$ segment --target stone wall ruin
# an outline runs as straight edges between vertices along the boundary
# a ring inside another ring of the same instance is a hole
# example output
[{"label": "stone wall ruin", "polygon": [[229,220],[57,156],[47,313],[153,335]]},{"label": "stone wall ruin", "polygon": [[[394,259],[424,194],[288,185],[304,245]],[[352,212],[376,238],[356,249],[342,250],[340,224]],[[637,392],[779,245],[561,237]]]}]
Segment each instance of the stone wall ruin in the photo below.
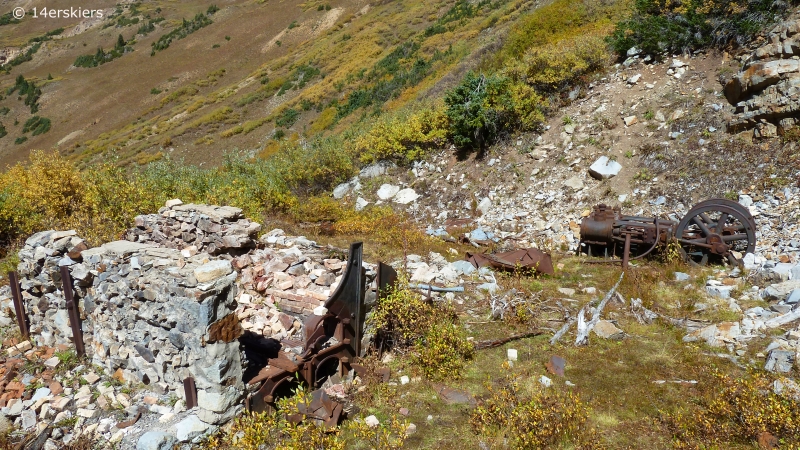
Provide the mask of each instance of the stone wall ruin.
[{"label": "stone wall ruin", "polygon": [[[184,204],[177,200],[168,202],[158,213],[135,217],[135,226],[123,234],[124,239],[92,248],[73,231],[43,231],[28,238],[19,254],[18,274],[32,338],[38,345],[74,345],[59,268],[67,266],[73,280],[75,300],[79,307],[84,345],[91,362],[119,380],[133,385],[145,385],[157,393],[184,398],[184,378],[193,377],[197,388],[197,418],[208,424],[221,424],[241,412],[247,391],[244,382],[266,364],[265,357],[247,349],[247,341],[263,347],[266,339],[271,350],[296,351],[302,347],[304,318],[315,313],[324,315],[324,303],[338,285],[346,266],[345,255],[318,246],[306,238],[285,236],[282,230],[274,230],[257,239],[262,226],[245,218],[239,208]],[[374,280],[374,267],[365,263],[368,280]],[[2,304],[8,304],[10,293],[0,289]]]}]

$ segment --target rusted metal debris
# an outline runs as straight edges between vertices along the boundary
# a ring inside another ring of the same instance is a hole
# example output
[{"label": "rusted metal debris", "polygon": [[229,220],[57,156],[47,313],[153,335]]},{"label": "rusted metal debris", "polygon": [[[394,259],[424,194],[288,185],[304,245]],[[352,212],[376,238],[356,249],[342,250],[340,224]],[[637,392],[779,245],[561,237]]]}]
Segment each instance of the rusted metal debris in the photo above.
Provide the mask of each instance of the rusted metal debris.
[{"label": "rusted metal debris", "polygon": [[565,359],[561,357],[556,355],[552,355],[549,360],[545,365],[548,372],[554,375],[563,377],[565,373],[565,369],[566,363]]},{"label": "rusted metal debris", "polygon": [[[344,377],[351,370],[361,368],[353,361],[362,354],[361,342],[366,309],[364,303],[366,275],[362,265],[363,243],[355,243],[351,245],[346,269],[339,286],[326,302],[327,313],[323,316],[312,315],[306,318],[304,326],[305,335],[300,354],[278,350],[276,356],[268,359],[268,365],[247,383],[251,385],[261,384],[257,391],[247,399],[246,405],[249,411],[264,411],[275,407],[275,401],[290,395],[301,384],[315,390],[311,392],[312,400],[308,405],[302,405],[298,411],[289,415],[290,420],[300,420],[303,416],[320,421],[329,426],[335,426],[342,417],[342,405],[332,400],[321,387],[331,377]],[[378,295],[384,295],[390,285],[396,282],[397,273],[390,267],[380,263],[378,271]]]},{"label": "rusted metal debris", "polygon": [[73,340],[76,350],[77,355],[81,357],[85,355],[85,351],[81,323],[77,304],[74,300],[74,296],[72,280],[68,266],[61,266],[60,272],[61,276],[63,290],[65,298],[70,322],[70,326],[73,334]]},{"label": "rusted metal debris", "polygon": [[439,384],[435,384],[433,387],[442,400],[449,405],[459,404],[468,405],[474,408],[477,404],[477,401],[470,393],[447,386]]},{"label": "rusted metal debris", "polygon": [[[116,428],[120,429],[124,429],[129,427],[135,424],[141,417],[142,413],[141,408],[133,418],[126,421],[123,421],[116,424]],[[187,405],[188,407],[188,402]]]},{"label": "rusted metal debris", "polygon": [[649,254],[659,245],[675,240],[680,244],[682,253],[688,261],[706,263],[710,256],[722,257],[735,265],[740,264],[732,252],[737,252],[742,255],[755,250],[755,236],[756,224],[748,209],[736,202],[726,199],[715,198],[704,201],[694,206],[679,222],[664,219],[622,215],[620,209],[601,204],[594,207],[590,215],[582,220],[580,231],[581,239],[579,250],[591,256],[601,256],[614,258],[603,262],[620,262],[625,270],[630,260],[640,259]]},{"label": "rusted metal debris", "polygon": [[536,248],[528,248],[493,254],[466,253],[465,260],[469,261],[477,268],[488,266],[498,269],[506,270],[531,269],[539,273],[553,275],[554,273],[552,261],[550,255]]},{"label": "rusted metal debris", "polygon": [[323,389],[317,389],[311,393],[311,401],[307,403],[299,403],[297,412],[293,414],[289,414],[287,418],[294,423],[298,423],[305,419],[317,420],[323,422],[326,426],[331,427],[336,426],[341,418],[343,410],[343,405],[331,399]]}]

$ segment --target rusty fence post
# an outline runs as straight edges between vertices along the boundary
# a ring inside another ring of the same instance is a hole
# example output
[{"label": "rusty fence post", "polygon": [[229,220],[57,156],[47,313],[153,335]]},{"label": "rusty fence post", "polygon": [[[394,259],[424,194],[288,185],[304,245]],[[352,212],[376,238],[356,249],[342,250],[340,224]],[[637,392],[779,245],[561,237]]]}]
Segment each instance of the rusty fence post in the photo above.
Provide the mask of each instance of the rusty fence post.
[{"label": "rusty fence post", "polygon": [[190,409],[197,406],[197,391],[194,379],[192,377],[188,377],[183,381],[186,401],[186,408]]},{"label": "rusty fence post", "polygon": [[74,301],[74,297],[72,281],[68,266],[62,266],[60,269],[64,294],[66,301],[66,306],[68,313],[77,355],[80,357],[85,355],[85,351],[82,332],[78,306]]},{"label": "rusty fence post", "polygon": [[12,295],[16,318],[20,331],[20,332],[24,339],[29,339],[29,332],[26,314],[20,288],[19,278],[17,272],[13,271],[8,273]]}]

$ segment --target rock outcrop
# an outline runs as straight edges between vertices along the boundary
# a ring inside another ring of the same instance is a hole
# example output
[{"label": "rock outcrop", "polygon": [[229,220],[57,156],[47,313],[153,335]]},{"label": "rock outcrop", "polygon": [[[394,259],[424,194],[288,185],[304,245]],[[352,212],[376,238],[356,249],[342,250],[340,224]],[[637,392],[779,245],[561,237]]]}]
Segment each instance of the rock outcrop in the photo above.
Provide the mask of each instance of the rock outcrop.
[{"label": "rock outcrop", "polygon": [[754,128],[754,136],[758,138],[773,137],[784,132],[797,124],[800,118],[800,22],[796,19],[779,24],[768,35],[769,43],[755,50],[750,56],[741,70],[726,85],[724,91],[728,101],[736,107],[735,114],[729,124],[730,131],[736,132]]}]

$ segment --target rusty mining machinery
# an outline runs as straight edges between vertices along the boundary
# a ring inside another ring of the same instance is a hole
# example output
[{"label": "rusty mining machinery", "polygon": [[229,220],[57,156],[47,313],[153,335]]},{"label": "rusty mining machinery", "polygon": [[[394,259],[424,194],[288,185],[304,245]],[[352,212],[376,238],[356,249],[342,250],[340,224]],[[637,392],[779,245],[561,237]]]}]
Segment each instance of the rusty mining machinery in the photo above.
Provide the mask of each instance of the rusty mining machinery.
[{"label": "rusty mining machinery", "polygon": [[[363,245],[359,242],[351,244],[347,265],[339,285],[324,304],[327,311],[323,316],[311,315],[306,318],[304,324],[304,336],[300,353],[279,350],[274,352],[256,376],[249,380],[248,384],[258,389],[246,399],[246,409],[256,412],[273,410],[280,398],[292,395],[294,390],[302,384],[312,390],[311,401],[294,414],[289,416],[289,420],[300,421],[303,416],[316,420],[328,426],[336,426],[343,416],[343,405],[329,398],[322,386],[326,380],[337,375],[342,377],[352,370],[360,374],[364,369],[354,361],[363,354],[362,341],[366,309],[365,305],[366,275],[362,263]],[[397,282],[397,272],[386,264],[379,263],[377,273],[377,293],[379,297],[387,292],[387,288]]]},{"label": "rusty mining machinery", "polygon": [[666,219],[622,215],[620,209],[601,204],[594,207],[590,215],[582,220],[580,228],[580,243],[578,251],[586,253],[590,256],[603,256],[607,258],[596,262],[621,262],[623,269],[627,268],[629,261],[642,258],[650,254],[660,245],[676,242],[680,245],[680,250],[686,260],[693,263],[705,264],[712,258],[725,260],[734,265],[741,264],[736,256],[754,252],[756,243],[756,224],[748,209],[737,202],[726,199],[714,198],[697,204],[678,222]]}]

